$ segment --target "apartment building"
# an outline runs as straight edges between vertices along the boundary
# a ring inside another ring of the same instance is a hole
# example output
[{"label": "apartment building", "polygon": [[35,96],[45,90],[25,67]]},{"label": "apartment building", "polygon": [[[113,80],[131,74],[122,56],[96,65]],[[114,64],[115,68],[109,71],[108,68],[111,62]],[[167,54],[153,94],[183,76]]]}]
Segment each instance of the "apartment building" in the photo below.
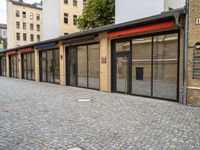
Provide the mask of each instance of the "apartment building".
[{"label": "apartment building", "polygon": [[115,9],[116,15],[115,13],[116,21],[115,19],[116,24],[119,23],[121,23],[129,21],[143,18],[159,14],[164,11],[168,11],[168,10],[180,8],[185,6],[185,0],[117,0],[115,1],[116,5]]},{"label": "apartment building", "polygon": [[23,2],[23,0],[16,1],[12,0],[7,0],[7,21],[8,27],[7,25],[8,35],[8,48],[17,47],[15,46],[20,46],[31,43],[38,42],[42,39],[42,9],[41,5],[37,4],[28,4]]},{"label": "apartment building", "polygon": [[77,27],[76,22],[77,19],[82,13],[83,8],[86,6],[86,0],[43,0],[43,34],[44,40],[50,39],[69,34],[76,32],[80,31],[79,30]]}]

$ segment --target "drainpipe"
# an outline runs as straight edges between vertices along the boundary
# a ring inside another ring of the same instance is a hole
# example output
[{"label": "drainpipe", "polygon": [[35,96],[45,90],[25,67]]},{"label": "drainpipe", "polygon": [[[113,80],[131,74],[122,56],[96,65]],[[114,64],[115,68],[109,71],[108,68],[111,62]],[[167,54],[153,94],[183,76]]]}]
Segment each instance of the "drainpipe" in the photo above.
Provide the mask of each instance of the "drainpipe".
[{"label": "drainpipe", "polygon": [[184,46],[183,59],[184,59],[183,62],[183,80],[182,95],[182,104],[185,105],[187,104],[187,74],[188,58],[188,39],[189,23],[189,0],[186,0],[185,6],[186,8],[186,16],[185,20],[184,35],[183,34],[184,38],[184,43],[183,48]]}]

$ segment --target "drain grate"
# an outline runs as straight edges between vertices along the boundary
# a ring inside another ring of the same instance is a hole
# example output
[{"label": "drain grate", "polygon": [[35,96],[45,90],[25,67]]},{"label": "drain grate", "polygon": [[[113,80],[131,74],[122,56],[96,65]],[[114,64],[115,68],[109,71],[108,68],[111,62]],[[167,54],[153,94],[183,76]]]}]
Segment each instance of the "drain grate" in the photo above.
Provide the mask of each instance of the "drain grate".
[{"label": "drain grate", "polygon": [[78,147],[73,147],[75,148],[66,149],[69,150],[84,150]]},{"label": "drain grate", "polygon": [[91,102],[92,100],[93,99],[85,98],[87,99],[82,99],[76,100],[79,102]]}]

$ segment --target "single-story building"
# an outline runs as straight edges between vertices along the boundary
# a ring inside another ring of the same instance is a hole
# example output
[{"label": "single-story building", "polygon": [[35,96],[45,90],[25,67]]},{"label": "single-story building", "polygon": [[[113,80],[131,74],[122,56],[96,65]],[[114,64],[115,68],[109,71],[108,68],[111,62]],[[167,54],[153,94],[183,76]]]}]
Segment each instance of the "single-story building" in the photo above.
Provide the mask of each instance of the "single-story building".
[{"label": "single-story building", "polygon": [[[146,18],[115,25],[109,25],[60,37],[53,39],[23,46],[5,50],[0,55],[1,59],[0,72],[2,76],[52,83],[63,85],[87,88],[108,92],[116,92],[133,95],[155,98],[174,101],[184,104],[196,106],[200,106],[200,52],[198,43],[200,32],[199,26],[190,22],[189,26],[186,24],[187,12],[185,8],[162,12],[161,14]],[[187,28],[192,35],[187,36]],[[193,15],[198,10],[192,9]],[[185,40],[189,37],[189,43]],[[198,17],[194,15],[191,19]],[[191,32],[195,29],[195,32]],[[192,38],[194,36],[197,38]]]}]

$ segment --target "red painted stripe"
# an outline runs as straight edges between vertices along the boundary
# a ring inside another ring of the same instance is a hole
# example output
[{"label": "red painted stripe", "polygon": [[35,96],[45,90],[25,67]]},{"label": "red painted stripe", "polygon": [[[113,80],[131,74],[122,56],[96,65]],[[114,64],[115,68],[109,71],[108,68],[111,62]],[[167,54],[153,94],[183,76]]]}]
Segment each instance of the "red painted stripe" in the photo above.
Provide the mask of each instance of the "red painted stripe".
[{"label": "red painted stripe", "polygon": [[19,53],[15,51],[9,51],[11,52],[7,52],[6,54],[10,55],[14,55]]},{"label": "red painted stripe", "polygon": [[24,49],[18,50],[18,52],[23,53],[33,52],[32,51],[34,50],[31,48],[26,48],[28,49]]},{"label": "red painted stripe", "polygon": [[161,23],[145,26],[139,27],[131,29],[119,31],[113,32],[107,34],[107,37],[111,37],[109,38],[123,35],[133,34],[136,33],[140,33],[149,31],[153,31],[163,29],[169,28],[174,26],[175,24],[175,22],[173,21],[169,21],[167,22]]}]

